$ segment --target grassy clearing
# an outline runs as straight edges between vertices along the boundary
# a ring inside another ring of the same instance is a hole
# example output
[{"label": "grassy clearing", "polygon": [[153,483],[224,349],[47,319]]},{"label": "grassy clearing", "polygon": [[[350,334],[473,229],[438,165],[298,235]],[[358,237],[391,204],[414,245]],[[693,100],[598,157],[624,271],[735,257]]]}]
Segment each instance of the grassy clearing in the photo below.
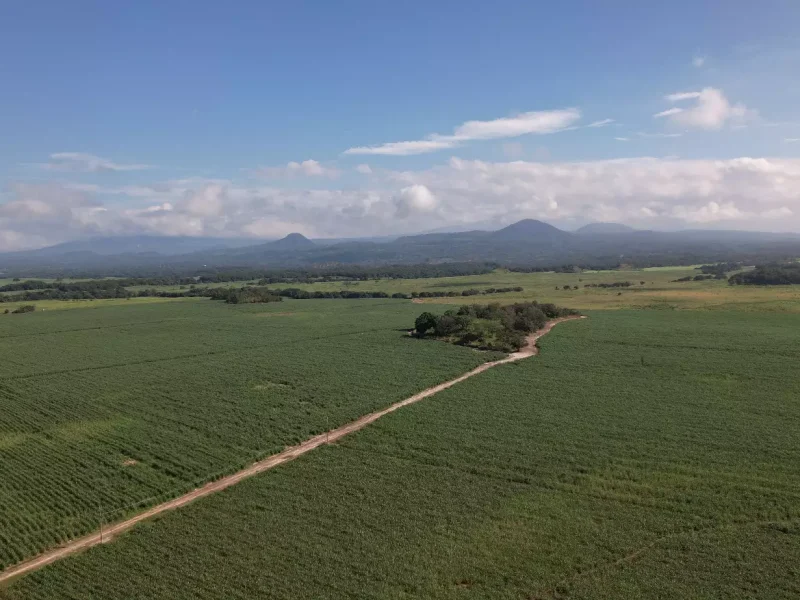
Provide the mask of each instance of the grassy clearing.
[{"label": "grassy clearing", "polygon": [[334,427],[468,370],[493,356],[442,344],[418,344],[400,329],[412,326],[419,309],[407,301],[290,301],[268,305],[233,306],[207,301],[156,303],[98,303],[97,310],[49,311],[0,318],[0,513],[0,566],[11,564],[56,543],[78,535],[145,505],[185,491],[215,474],[224,474],[322,431]]},{"label": "grassy clearing", "polygon": [[794,367],[800,356],[800,315],[734,312],[609,311],[593,313],[588,320],[560,325],[542,341],[540,357],[493,369],[417,405],[399,411],[337,444],[138,528],[112,544],[97,548],[22,579],[5,591],[4,599],[97,598],[443,598],[797,598],[800,591],[800,376]]}]

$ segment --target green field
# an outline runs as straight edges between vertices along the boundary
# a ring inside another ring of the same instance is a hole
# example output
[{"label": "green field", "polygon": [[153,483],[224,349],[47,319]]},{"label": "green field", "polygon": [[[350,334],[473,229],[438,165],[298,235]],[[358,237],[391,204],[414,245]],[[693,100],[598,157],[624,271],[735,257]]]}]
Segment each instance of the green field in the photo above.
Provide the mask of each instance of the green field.
[{"label": "green field", "polygon": [[419,308],[406,301],[289,301],[266,305],[234,306],[202,300],[160,303],[95,301],[96,310],[47,311],[21,315],[4,315],[0,322],[0,502],[0,566],[8,565],[143,506],[192,488],[211,477],[238,469],[250,462],[464,372],[493,356],[443,344],[419,343],[400,330],[411,326]]},{"label": "green field", "polygon": [[26,577],[6,590],[4,598],[171,598],[796,598],[800,593],[800,379],[794,367],[800,355],[800,315],[731,312],[597,311],[586,321],[562,324],[543,340],[540,357],[499,367],[392,415],[338,443],[138,528],[124,537]]},{"label": "green field", "polygon": [[[433,278],[322,282],[310,284],[271,284],[273,288],[298,288],[314,291],[380,291],[388,293],[437,292],[459,292],[469,289],[523,287],[524,291],[473,297],[468,301],[484,300],[507,303],[534,300],[585,310],[627,309],[682,310],[686,309],[717,310],[751,310],[761,312],[800,312],[800,286],[732,286],[723,281],[676,282],[680,278],[700,274],[695,268],[678,266],[633,270],[586,271],[579,273],[516,273],[501,269],[482,275]],[[112,300],[34,301],[38,309],[48,310],[95,307],[102,303],[192,301],[192,298],[133,298]],[[186,292],[187,286],[135,286],[128,289],[135,292],[145,289],[156,289],[167,292]],[[606,289],[586,286],[595,283],[632,282],[632,287]],[[428,298],[424,303],[443,304],[460,303],[459,298]],[[210,284],[210,287],[253,285],[256,281]],[[0,309],[15,309],[20,303],[11,302],[0,305]]]},{"label": "green field", "polygon": [[[140,526],[116,540],[19,579],[0,591],[0,599],[255,598],[794,598],[800,596],[800,455],[800,292],[796,286],[752,289],[714,281],[671,283],[692,269],[571,274],[498,272],[472,277],[317,284],[305,288],[414,291],[523,286],[524,293],[469,297],[469,301],[541,300],[590,310],[588,320],[562,324],[541,341],[541,356],[491,370],[385,418],[335,444]],[[411,339],[404,332],[422,310],[442,311],[461,298],[426,300],[427,306],[400,300],[297,300],[265,305],[228,305],[203,299],[144,299],[61,302],[84,310],[42,310],[26,315],[0,315],[0,552],[1,567],[219,476],[331,427],[338,426],[495,357],[440,342]],[[634,288],[604,290],[583,287],[586,282],[636,281]]]}]

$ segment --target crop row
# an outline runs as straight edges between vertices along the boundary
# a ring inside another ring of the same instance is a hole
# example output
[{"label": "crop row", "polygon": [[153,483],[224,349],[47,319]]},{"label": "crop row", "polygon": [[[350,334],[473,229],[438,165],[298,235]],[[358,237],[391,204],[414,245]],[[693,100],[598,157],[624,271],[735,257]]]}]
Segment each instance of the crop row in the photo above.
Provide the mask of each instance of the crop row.
[{"label": "crop row", "polygon": [[[100,519],[113,520],[130,510],[185,491],[210,477],[241,468],[244,464],[409,395],[422,388],[460,374],[489,357],[437,344],[418,344],[398,330],[412,321],[416,308],[408,303],[366,301],[330,302],[283,302],[280,308],[236,307],[214,304],[135,307],[129,326],[103,314],[99,316],[115,323],[111,330],[68,331],[60,334],[20,337],[22,350],[5,346],[0,352],[0,363],[13,364],[21,376],[0,376],[0,502],[4,509],[0,517],[0,565],[8,565],[71,536],[96,528]],[[85,318],[76,311],[60,312],[60,329],[68,330]],[[19,325],[21,334],[42,315],[36,314]],[[158,320],[159,315],[171,316],[158,326],[134,321]],[[104,310],[126,312],[124,306]]]}]

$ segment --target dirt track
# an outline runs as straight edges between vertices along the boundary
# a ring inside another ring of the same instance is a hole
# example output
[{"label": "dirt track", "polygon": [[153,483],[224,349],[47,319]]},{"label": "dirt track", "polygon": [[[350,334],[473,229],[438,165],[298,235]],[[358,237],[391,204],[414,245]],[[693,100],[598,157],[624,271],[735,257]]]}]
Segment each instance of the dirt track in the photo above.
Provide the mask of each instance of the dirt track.
[{"label": "dirt track", "polygon": [[292,460],[324,444],[335,441],[370,424],[384,416],[400,408],[417,402],[498,365],[517,361],[538,354],[537,340],[546,334],[558,323],[583,317],[566,317],[549,321],[544,328],[530,335],[524,348],[499,360],[485,363],[456,378],[429,388],[379,411],[371,413],[338,428],[311,438],[297,445],[255,463],[243,470],[205,485],[177,498],[155,506],[131,518],[106,526],[102,530],[74,540],[61,547],[51,550],[6,569],[0,575],[0,584],[33,571],[90,547],[111,541],[115,536],[130,529],[138,523],[165,512],[179,508],[197,499],[226,489],[245,479]]}]

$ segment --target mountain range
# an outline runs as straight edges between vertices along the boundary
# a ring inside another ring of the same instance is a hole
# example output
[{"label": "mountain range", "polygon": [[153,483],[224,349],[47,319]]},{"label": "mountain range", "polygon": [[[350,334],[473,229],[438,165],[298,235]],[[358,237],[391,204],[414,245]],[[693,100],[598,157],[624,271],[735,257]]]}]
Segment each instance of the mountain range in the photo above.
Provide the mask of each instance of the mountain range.
[{"label": "mountain range", "polygon": [[459,262],[490,262],[512,265],[548,266],[568,264],[594,265],[637,264],[667,264],[737,260],[763,261],[800,256],[800,235],[788,234],[709,230],[689,230],[666,232],[639,230],[617,223],[591,223],[571,233],[537,220],[525,219],[495,231],[480,230],[452,233],[432,233],[380,239],[312,240],[295,232],[279,240],[254,244],[252,239],[141,236],[107,237],[68,242],[36,250],[0,254],[0,270],[7,273],[24,271],[32,274],[49,270],[90,270],[113,274],[138,268],[180,270],[233,267],[294,268],[323,267],[341,264],[401,264]]}]

